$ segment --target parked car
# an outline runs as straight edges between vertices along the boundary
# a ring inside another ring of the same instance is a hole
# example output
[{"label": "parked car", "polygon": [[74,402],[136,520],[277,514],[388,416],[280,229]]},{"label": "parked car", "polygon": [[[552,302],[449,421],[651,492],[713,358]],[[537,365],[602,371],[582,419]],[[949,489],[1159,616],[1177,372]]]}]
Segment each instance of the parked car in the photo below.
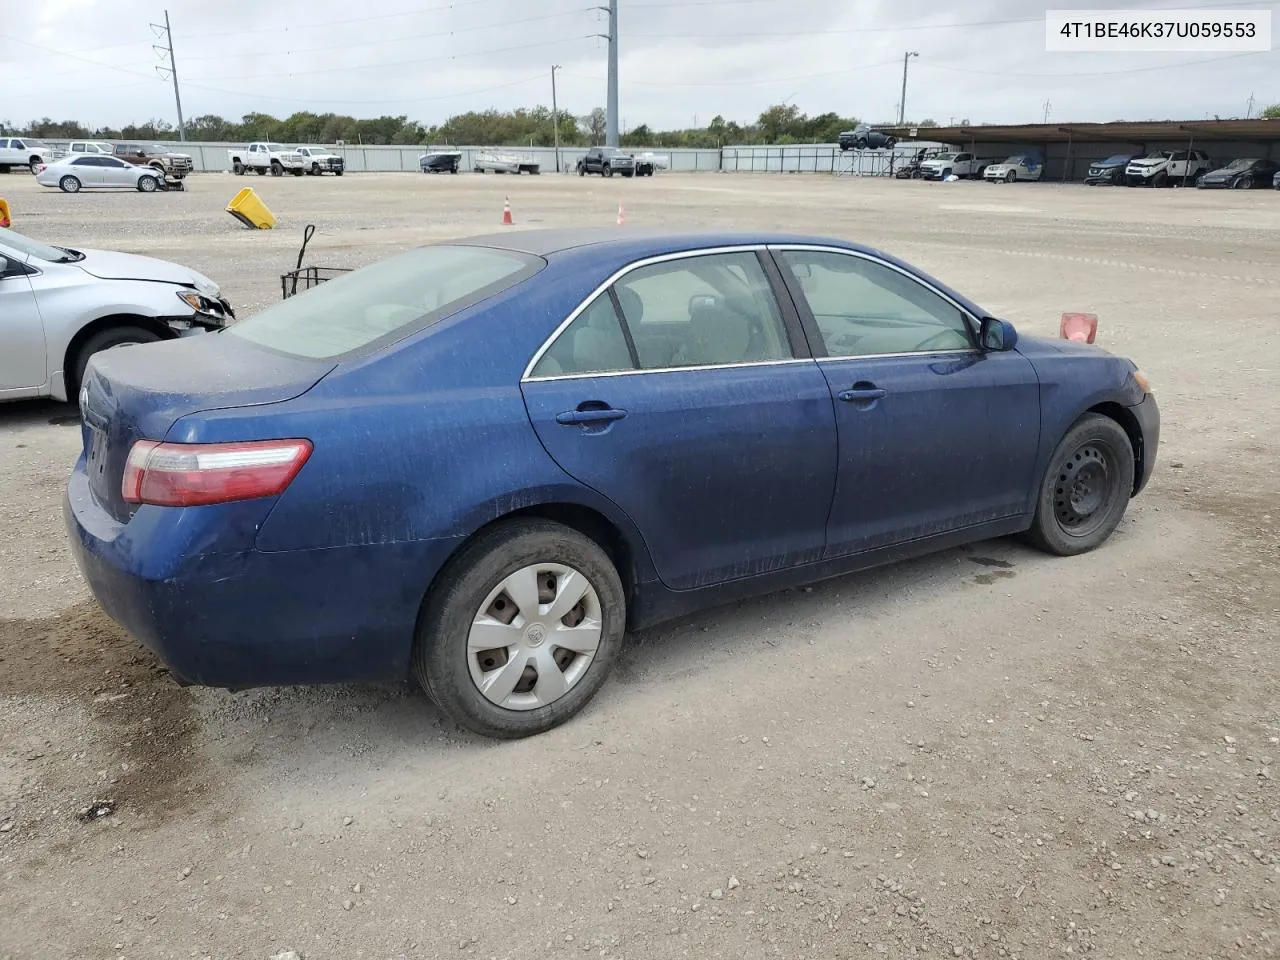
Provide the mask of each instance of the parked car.
[{"label": "parked car", "polygon": [[1204,188],[1218,188],[1251,189],[1255,187],[1268,187],[1279,170],[1280,166],[1275,161],[1258,158],[1240,158],[1232,161],[1224,167],[1203,174],[1197,181],[1197,186]]},{"label": "parked car", "polygon": [[274,176],[282,176],[286,171],[295,176],[303,176],[306,170],[304,158],[298,151],[273,142],[253,142],[244,147],[228,150],[228,156],[233,173],[239,176],[251,171],[259,175],[265,175],[269,172]]},{"label": "parked car", "polygon": [[635,160],[632,155],[615,147],[601,147],[597,146],[589,149],[584,157],[577,161],[576,168],[579,175],[584,176],[589,173],[599,174],[605,177],[611,177],[616,174],[626,177],[634,176],[636,172]]},{"label": "parked car", "polygon": [[1050,554],[1077,555],[1103,544],[1152,473],[1160,428],[1156,403],[1136,366],[1091,344],[1031,337],[903,261],[845,241],[768,234],[630,235],[611,230],[556,230],[473,238],[412,249],[302,292],[210,337],[101,354],[91,360],[82,395],[83,451],[69,482],[65,513],[74,556],[104,610],[161,657],[180,681],[223,687],[416,677],[447,715],[484,735],[519,738],[569,719],[597,692],[619,654],[623,633],[708,607],[971,541],[1020,532]]},{"label": "parked car", "polygon": [[990,158],[978,158],[972,152],[943,152],[923,162],[920,167],[921,178],[931,180],[944,180],[953,174],[959,178],[982,178],[988,165],[995,161]]},{"label": "parked car", "polygon": [[152,167],[129,164],[113,156],[81,153],[70,155],[41,168],[35,179],[41,186],[56,187],[67,193],[76,193],[84,189],[135,189],[141,192],[153,192],[166,187],[164,173]]},{"label": "parked car", "polygon": [[67,155],[79,155],[84,154],[114,156],[114,145],[104,141],[72,141],[68,144]]},{"label": "parked car", "polygon": [[8,173],[12,168],[25,167],[33,174],[51,158],[52,151],[46,146],[28,138],[0,137],[0,173]]},{"label": "parked car", "polygon": [[540,173],[540,164],[532,160],[513,155],[485,152],[477,155],[473,164],[474,172],[481,173],[491,172],[497,174],[515,174],[528,173],[535,175]]},{"label": "parked car", "polygon": [[304,172],[309,175],[319,176],[326,172],[330,172],[339,177],[343,175],[345,168],[345,162],[344,158],[330,151],[326,148],[314,146],[302,146],[297,148],[297,152],[303,159]]},{"label": "parked car", "polygon": [[191,269],[153,258],[98,250],[78,250],[44,244],[5,228],[0,231],[0,383],[0,400],[49,396],[64,401],[75,397],[90,357],[105,349],[185,336],[223,327],[235,314],[215,283]]},{"label": "parked car", "polygon": [[181,182],[194,169],[191,155],[173,152],[163,145],[155,143],[119,143],[114,146],[113,156],[134,165],[151,167],[170,181]]},{"label": "parked car", "polygon": [[1211,165],[1208,155],[1199,150],[1166,150],[1152,153],[1134,160],[1126,167],[1126,181],[1128,186],[1165,186],[1177,182],[1194,183],[1201,173],[1208,171]]},{"label": "parked car", "polygon": [[895,137],[873,129],[865,124],[859,124],[853,130],[842,132],[838,135],[838,143],[842,152],[852,149],[881,148],[892,148],[897,142]]},{"label": "parked car", "polygon": [[1002,162],[986,166],[982,177],[988,182],[1014,182],[1018,180],[1039,181],[1044,173],[1044,157],[1036,152],[1029,151],[1011,156]]},{"label": "parked car", "polygon": [[656,170],[667,170],[670,165],[670,156],[647,151],[634,155],[638,175],[652,176]]},{"label": "parked car", "polygon": [[922,175],[921,167],[925,160],[938,156],[942,151],[938,149],[920,148],[911,160],[899,167],[894,173],[896,179],[920,179]]},{"label": "parked car", "polygon": [[451,174],[457,174],[462,156],[460,151],[436,151],[420,155],[419,160],[420,167],[423,173],[436,173],[447,172]]},{"label": "parked car", "polygon": [[1137,156],[1133,154],[1117,154],[1099,161],[1092,162],[1089,167],[1084,181],[1085,185],[1121,185],[1125,184],[1126,168]]}]

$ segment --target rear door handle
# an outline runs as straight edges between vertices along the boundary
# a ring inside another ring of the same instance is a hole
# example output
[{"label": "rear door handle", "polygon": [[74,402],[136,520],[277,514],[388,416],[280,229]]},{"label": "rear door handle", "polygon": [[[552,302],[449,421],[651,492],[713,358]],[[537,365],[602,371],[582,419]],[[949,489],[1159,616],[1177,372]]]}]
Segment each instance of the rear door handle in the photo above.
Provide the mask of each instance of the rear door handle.
[{"label": "rear door handle", "polygon": [[624,418],[627,414],[625,410],[610,408],[596,409],[576,410],[562,413],[556,416],[557,423],[567,425],[578,425],[611,422]]},{"label": "rear door handle", "polygon": [[842,391],[837,394],[838,398],[842,401],[849,402],[868,402],[883,399],[886,395],[886,390],[878,388],[856,388]]}]

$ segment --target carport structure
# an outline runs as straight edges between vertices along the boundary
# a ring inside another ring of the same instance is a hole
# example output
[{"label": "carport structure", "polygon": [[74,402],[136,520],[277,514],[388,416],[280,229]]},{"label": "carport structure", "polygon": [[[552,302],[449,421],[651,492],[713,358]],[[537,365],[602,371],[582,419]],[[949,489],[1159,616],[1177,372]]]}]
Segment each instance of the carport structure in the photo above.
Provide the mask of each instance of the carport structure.
[{"label": "carport structure", "polygon": [[900,143],[920,139],[951,144],[982,156],[1004,158],[1029,148],[1037,148],[1045,155],[1045,180],[1082,180],[1090,163],[1115,154],[1200,149],[1209,154],[1215,168],[1241,156],[1280,160],[1280,120],[1253,119],[1247,120],[1122,121],[1106,123],[1058,123],[1015,125],[967,125],[919,128],[906,126],[881,129],[897,137]]}]

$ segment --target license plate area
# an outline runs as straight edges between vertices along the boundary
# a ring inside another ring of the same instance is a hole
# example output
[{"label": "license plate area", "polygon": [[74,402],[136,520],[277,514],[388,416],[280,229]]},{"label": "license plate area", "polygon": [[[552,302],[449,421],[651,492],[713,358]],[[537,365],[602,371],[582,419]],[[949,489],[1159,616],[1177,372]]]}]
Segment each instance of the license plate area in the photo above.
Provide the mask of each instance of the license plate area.
[{"label": "license plate area", "polygon": [[89,435],[89,443],[86,461],[86,470],[92,491],[100,498],[104,497],[107,480],[106,476],[107,456],[107,435],[105,431],[91,424],[87,424]]}]

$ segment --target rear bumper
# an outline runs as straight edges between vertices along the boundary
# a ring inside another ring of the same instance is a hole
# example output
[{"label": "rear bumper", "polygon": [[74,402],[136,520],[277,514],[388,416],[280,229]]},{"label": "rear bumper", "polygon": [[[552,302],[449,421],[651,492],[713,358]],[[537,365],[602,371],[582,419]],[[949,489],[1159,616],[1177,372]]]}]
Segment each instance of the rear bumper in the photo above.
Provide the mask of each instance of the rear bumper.
[{"label": "rear bumper", "polygon": [[1141,402],[1128,408],[1137,421],[1142,435],[1142,448],[1138,461],[1134,492],[1135,496],[1143,490],[1152,475],[1157,457],[1160,431],[1160,412],[1154,395],[1148,393]]},{"label": "rear bumper", "polygon": [[181,682],[231,688],[273,685],[395,680],[407,677],[418,611],[428,585],[458,542],[452,539],[272,553],[250,549],[232,553],[193,555],[182,550],[184,514],[189,528],[192,510],[143,507],[126,525],[113,520],[93,499],[81,460],[72,476],[64,503],[64,517],[75,558],[94,595],[107,614],[157,655]]}]

